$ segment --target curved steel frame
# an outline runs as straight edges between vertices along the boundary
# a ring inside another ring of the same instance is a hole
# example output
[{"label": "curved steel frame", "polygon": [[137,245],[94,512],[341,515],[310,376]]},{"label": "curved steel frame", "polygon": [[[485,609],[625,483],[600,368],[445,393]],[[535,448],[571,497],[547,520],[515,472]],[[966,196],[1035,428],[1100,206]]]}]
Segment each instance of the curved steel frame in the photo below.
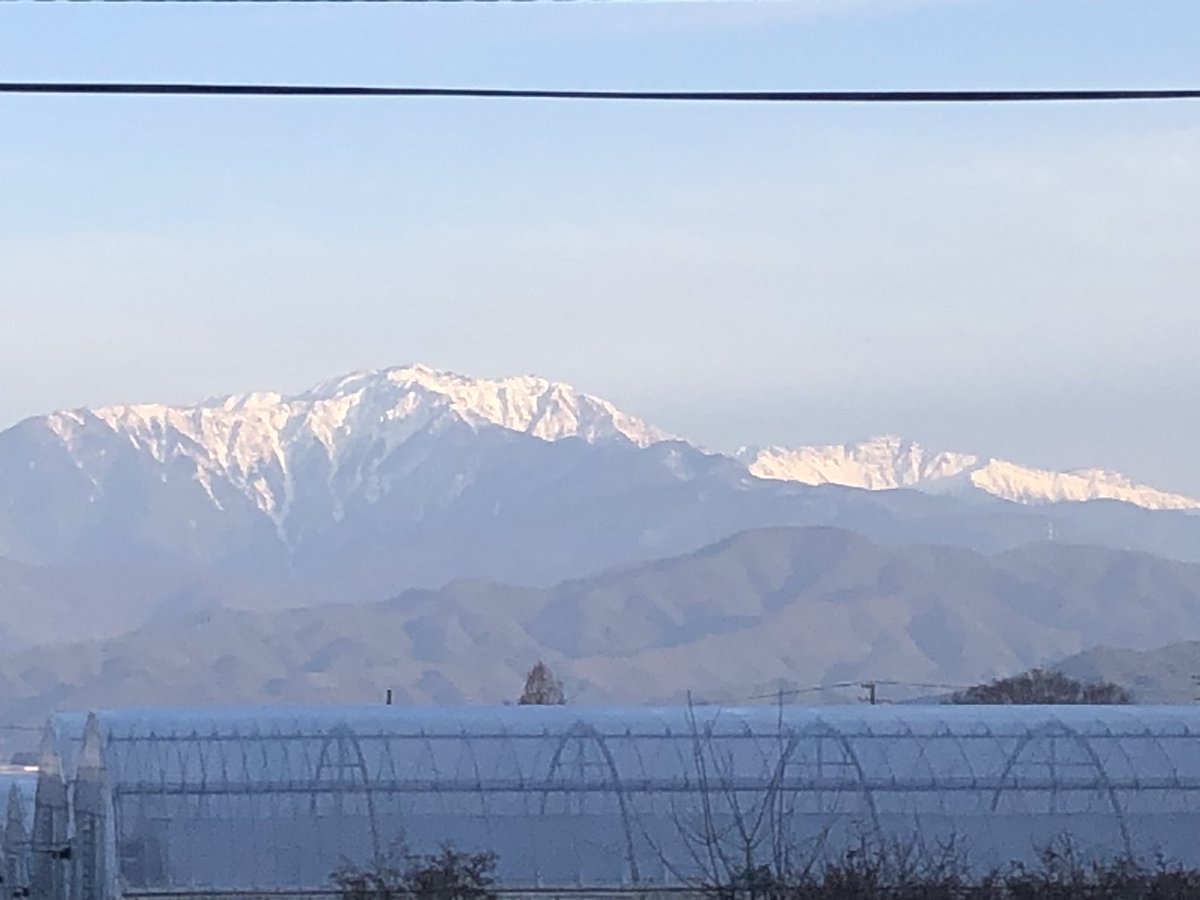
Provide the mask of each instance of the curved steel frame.
[{"label": "curved steel frame", "polygon": [[[626,797],[622,788],[620,774],[614,758],[606,743],[604,736],[590,724],[580,721],[574,724],[560,739],[550,762],[548,777],[551,781],[557,776],[563,753],[571,741],[591,741],[598,749],[606,765],[612,780],[612,790],[618,802],[625,842],[626,859],[631,883],[635,885],[640,884],[640,875],[637,860],[632,825]],[[541,803],[541,813],[545,815],[549,792],[543,791]]]},{"label": "curved steel frame", "polygon": [[1028,731],[1017,743],[1002,770],[991,801],[991,812],[996,812],[1004,790],[1020,787],[1016,785],[1005,785],[1022,755],[1036,740],[1047,738],[1064,738],[1073,742],[1082,750],[1097,774],[1097,787],[1106,794],[1116,819],[1126,854],[1133,857],[1133,846],[1128,830],[1123,808],[1116,790],[1099,756],[1087,738],[1061,721],[1056,720],[1041,727]]},{"label": "curved steel frame", "polygon": [[[957,808],[974,817],[997,812],[1007,791],[1046,796],[1055,812],[1059,793],[1074,791],[1097,822],[1104,846],[1133,855],[1134,792],[1176,791],[1187,797],[1182,808],[1200,813],[1200,731],[1176,716],[1144,730],[1132,712],[1093,718],[1043,710],[1029,720],[1011,712],[949,728],[927,715],[918,724],[902,715],[777,714],[779,718],[701,711],[691,717],[632,713],[630,729],[617,717],[539,718],[505,713],[473,730],[449,713],[450,727],[428,717],[429,730],[390,727],[372,718],[265,719],[262,726],[247,716],[226,724],[177,727],[152,719],[104,733],[114,802],[126,804],[114,827],[166,808],[209,819],[223,815],[278,818],[318,811],[321,796],[352,803],[364,851],[383,853],[384,824],[427,808],[438,816],[544,816],[565,797],[569,809],[589,795],[603,798],[604,838],[615,864],[604,874],[631,886],[646,884],[652,831],[661,836],[666,797],[675,816],[700,813],[701,793],[712,791],[710,810],[730,847],[751,841],[765,853],[794,830],[797,836],[815,826],[856,822],[878,839],[908,815],[919,829],[918,811],[932,807],[953,818]],[[726,829],[725,813],[745,818],[742,832]],[[160,805],[154,798],[188,797],[184,804]],[[33,830],[41,837],[46,817],[39,808]],[[1024,776],[1022,766],[1047,765]],[[423,792],[446,800],[415,800]],[[148,814],[134,804],[148,801]]]}]

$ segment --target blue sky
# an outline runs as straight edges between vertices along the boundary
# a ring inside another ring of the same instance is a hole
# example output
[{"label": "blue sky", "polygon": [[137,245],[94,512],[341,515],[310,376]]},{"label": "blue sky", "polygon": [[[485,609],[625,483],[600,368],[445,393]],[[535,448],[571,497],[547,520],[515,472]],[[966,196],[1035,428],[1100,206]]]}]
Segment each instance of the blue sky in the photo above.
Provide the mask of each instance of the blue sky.
[{"label": "blue sky", "polygon": [[[1159,485],[1200,494],[1197,339],[1200,332],[1200,103],[965,107],[800,107],[484,101],[0,97],[0,426],[57,407],[142,400],[180,401],[256,387],[295,390],[342,371],[417,360],[482,376],[532,371],[569,381],[709,446],[842,441],[881,432],[1053,466],[1112,466]],[[783,0],[739,3],[421,4],[0,4],[0,78],[7,80],[176,80],[614,88],[1007,88],[1200,86],[1200,6],[1194,2]]]}]

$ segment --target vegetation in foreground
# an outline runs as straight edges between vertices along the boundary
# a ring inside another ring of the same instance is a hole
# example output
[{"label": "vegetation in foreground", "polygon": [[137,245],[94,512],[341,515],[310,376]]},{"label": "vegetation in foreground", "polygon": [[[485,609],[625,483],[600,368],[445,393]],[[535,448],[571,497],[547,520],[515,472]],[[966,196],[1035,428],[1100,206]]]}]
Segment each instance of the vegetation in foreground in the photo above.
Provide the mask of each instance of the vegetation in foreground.
[{"label": "vegetation in foreground", "polygon": [[[722,900],[1200,900],[1200,870],[1173,865],[1160,858],[1149,864],[1129,859],[1097,861],[1084,858],[1066,838],[1042,850],[1038,865],[1015,864],[980,875],[971,875],[961,855],[948,846],[932,854],[913,846],[871,847],[865,843],[833,859],[797,871],[781,873],[766,865],[746,869],[716,883],[704,879],[676,888],[631,888],[628,895],[657,900],[670,897]],[[505,894],[522,895],[521,888],[503,889],[495,880],[496,854],[488,852],[463,852],[446,842],[437,853],[422,856],[401,852],[399,863],[382,861],[363,868],[345,866],[330,876],[341,900],[493,900]],[[586,894],[586,887],[567,891]]]},{"label": "vegetation in foreground", "polygon": [[410,853],[401,843],[389,856],[364,867],[345,865],[332,873],[331,879],[342,900],[494,900],[497,894],[495,877],[496,855],[490,852],[462,852],[448,842],[443,844],[437,853],[423,855]]}]

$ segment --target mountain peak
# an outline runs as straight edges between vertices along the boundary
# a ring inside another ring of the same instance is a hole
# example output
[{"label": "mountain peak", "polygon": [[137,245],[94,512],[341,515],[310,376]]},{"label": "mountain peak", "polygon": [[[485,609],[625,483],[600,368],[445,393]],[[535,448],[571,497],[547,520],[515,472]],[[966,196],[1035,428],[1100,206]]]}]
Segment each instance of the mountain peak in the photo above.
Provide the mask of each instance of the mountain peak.
[{"label": "mountain peak", "polygon": [[909,488],[935,493],[982,493],[1025,504],[1102,499],[1118,500],[1151,509],[1200,510],[1199,499],[1163,491],[1135,482],[1121,473],[1095,468],[1058,472],[1039,469],[1000,459],[950,451],[936,451],[894,435],[880,435],[855,444],[792,447],[743,448],[737,456],[757,477],[816,485],[828,483],[874,490]]},{"label": "mountain peak", "polygon": [[246,499],[271,519],[286,544],[286,526],[299,490],[310,489],[315,476],[336,520],[351,497],[376,498],[389,489],[398,464],[395,453],[416,435],[457,422],[476,430],[498,428],[546,441],[576,438],[594,444],[620,440],[643,448],[670,436],[599,398],[531,374],[497,379],[473,378],[419,363],[350,373],[293,395],[262,391],[214,398],[189,407],[152,404],[119,405],[54,413],[39,420],[70,453],[77,468],[99,492],[118,447],[133,447],[160,467],[163,482],[182,474],[200,486],[218,511]]},{"label": "mountain peak", "polygon": [[576,390],[573,386],[534,375],[517,375],[497,379],[475,378],[417,363],[357,372],[321,384],[293,399],[304,403],[325,404],[353,399],[389,402],[427,403],[448,409],[475,426],[490,424],[551,441],[575,436],[591,443],[621,438],[642,447],[671,438],[668,434],[633,416],[625,414],[608,401]]},{"label": "mountain peak", "polygon": [[[28,516],[38,515],[49,487],[31,489],[30,469],[72,503],[59,520],[88,523],[130,506],[145,510],[145,533],[135,537],[151,545],[202,546],[236,544],[229,522],[239,522],[252,539],[290,555],[310,537],[349,521],[367,521],[389,496],[406,523],[422,523],[465,498],[483,504],[476,487],[490,476],[494,450],[506,459],[551,459],[545,444],[567,440],[632,449],[672,439],[666,433],[573,386],[534,375],[478,379],[421,363],[350,372],[295,394],[261,391],[210,399],[192,406],[141,404],[64,411],[22,423],[0,445],[0,491],[7,490],[10,509],[19,498]],[[1150,509],[1200,510],[1200,500],[1156,490],[1100,468],[1055,473],[989,457],[930,449],[896,434],[882,434],[852,445],[746,448],[736,454],[744,469],[721,457],[722,474],[755,491],[764,486],[749,477],[880,490],[900,488],[966,496],[990,495],[1025,504],[1110,498]],[[697,478],[699,454],[680,442],[630,460],[679,482]],[[615,460],[621,453],[592,454],[563,446],[561,459]],[[15,528],[7,535],[0,530],[0,549],[26,545],[25,528]],[[106,540],[101,527],[78,532],[98,544]],[[477,518],[497,508],[495,501],[471,512]],[[642,537],[650,547],[658,538],[650,527]],[[57,520],[45,526],[52,544]]]}]

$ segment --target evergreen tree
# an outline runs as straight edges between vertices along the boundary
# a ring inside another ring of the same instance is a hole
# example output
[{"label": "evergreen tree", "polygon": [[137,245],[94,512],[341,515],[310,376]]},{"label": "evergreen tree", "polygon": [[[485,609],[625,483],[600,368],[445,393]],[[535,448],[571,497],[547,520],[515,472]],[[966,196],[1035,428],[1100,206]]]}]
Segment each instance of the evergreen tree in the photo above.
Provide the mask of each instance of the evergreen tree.
[{"label": "evergreen tree", "polygon": [[566,701],[562,686],[545,663],[539,660],[532,668],[527,675],[523,692],[518,701],[518,705],[564,705]]}]

